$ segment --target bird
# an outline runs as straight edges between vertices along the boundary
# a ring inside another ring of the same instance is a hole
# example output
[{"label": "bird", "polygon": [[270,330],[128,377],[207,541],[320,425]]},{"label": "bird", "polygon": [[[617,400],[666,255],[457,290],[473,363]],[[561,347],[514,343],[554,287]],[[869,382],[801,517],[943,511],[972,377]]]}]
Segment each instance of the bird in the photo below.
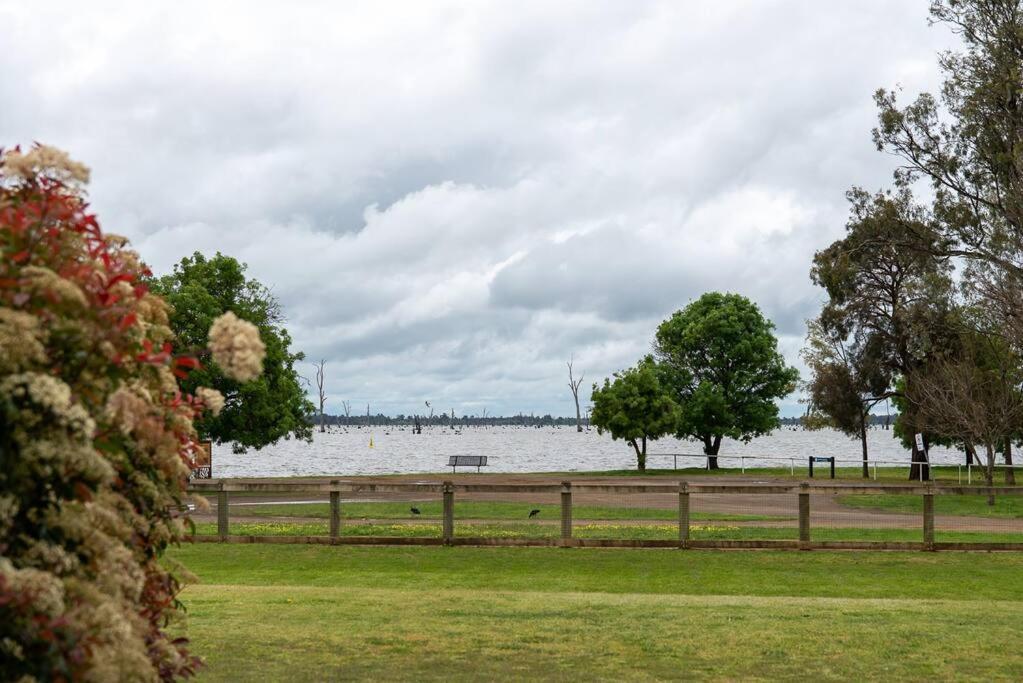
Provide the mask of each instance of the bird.
[{"label": "bird", "polygon": [[541,511],[540,509],[532,509],[529,513],[528,518],[533,518],[537,516]]},{"label": "bird", "polygon": [[411,509],[410,510],[413,515],[420,515],[421,511],[417,507],[413,506],[409,508]]}]

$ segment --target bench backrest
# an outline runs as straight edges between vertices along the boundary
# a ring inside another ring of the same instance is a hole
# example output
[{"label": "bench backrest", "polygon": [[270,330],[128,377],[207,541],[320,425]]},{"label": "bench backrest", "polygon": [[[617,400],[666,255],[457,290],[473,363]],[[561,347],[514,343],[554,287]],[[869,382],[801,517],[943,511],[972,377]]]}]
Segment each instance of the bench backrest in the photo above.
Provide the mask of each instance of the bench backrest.
[{"label": "bench backrest", "polygon": [[474,466],[478,467],[487,465],[487,456],[471,456],[464,455],[460,456],[450,456],[448,466],[454,467],[457,466]]}]

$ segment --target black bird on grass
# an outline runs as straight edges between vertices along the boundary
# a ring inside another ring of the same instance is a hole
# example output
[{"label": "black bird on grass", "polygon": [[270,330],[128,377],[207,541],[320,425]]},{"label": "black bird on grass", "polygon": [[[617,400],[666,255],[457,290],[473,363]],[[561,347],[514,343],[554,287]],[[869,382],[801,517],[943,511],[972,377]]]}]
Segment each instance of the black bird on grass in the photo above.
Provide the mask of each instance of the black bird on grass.
[{"label": "black bird on grass", "polygon": [[541,511],[540,509],[534,509],[530,511],[528,516],[529,518],[533,518],[537,516]]},{"label": "black bird on grass", "polygon": [[409,508],[411,509],[410,510],[413,515],[419,515],[422,513],[421,512],[417,507],[413,506]]}]

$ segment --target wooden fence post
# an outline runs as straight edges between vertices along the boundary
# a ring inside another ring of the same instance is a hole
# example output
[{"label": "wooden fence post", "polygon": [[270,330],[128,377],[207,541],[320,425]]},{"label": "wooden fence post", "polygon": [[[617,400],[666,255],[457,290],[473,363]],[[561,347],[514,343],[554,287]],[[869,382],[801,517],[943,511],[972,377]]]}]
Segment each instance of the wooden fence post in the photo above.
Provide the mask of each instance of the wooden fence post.
[{"label": "wooden fence post", "polygon": [[341,512],[340,491],[330,491],[330,537],[335,540],[340,535],[341,517]]},{"label": "wooden fence post", "polygon": [[688,486],[686,482],[680,482],[679,487],[678,517],[679,525],[679,541],[681,549],[687,548],[690,535],[690,495],[688,491]]},{"label": "wooden fence post", "polygon": [[798,512],[799,534],[800,549],[808,549],[810,541],[810,503],[809,484],[805,482],[800,484],[800,491],[798,495]]},{"label": "wooden fence post", "polygon": [[934,495],[933,490],[927,490],[923,495],[923,537],[924,545],[926,550],[934,550]]},{"label": "wooden fence post", "polygon": [[563,544],[567,546],[572,537],[572,505],[571,482],[562,482],[561,497],[561,539]]},{"label": "wooden fence post", "polygon": [[442,535],[445,544],[449,546],[454,535],[454,495],[453,482],[446,480],[443,484],[443,514]]},{"label": "wooden fence post", "polygon": [[221,540],[225,540],[229,534],[229,525],[228,492],[223,489],[222,481],[220,485],[221,489],[218,493],[218,535]]}]

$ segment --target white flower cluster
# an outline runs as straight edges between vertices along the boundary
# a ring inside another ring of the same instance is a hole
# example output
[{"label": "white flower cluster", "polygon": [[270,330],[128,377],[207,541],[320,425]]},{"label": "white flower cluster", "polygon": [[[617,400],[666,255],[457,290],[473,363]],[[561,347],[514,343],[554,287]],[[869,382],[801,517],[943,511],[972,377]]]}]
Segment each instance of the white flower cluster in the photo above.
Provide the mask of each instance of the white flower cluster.
[{"label": "white flower cluster", "polygon": [[210,328],[208,345],[214,360],[223,370],[227,376],[240,382],[248,382],[262,373],[262,363],[265,356],[265,346],[259,336],[258,328],[251,323],[240,319],[231,312],[227,312],[216,319]]},{"label": "white flower cluster", "polygon": [[0,373],[13,372],[31,364],[45,361],[45,351],[40,339],[44,334],[37,318],[29,314],[0,306]]},{"label": "white flower cluster", "polygon": [[70,387],[59,379],[41,373],[28,372],[10,375],[0,382],[0,391],[12,397],[19,403],[32,405],[29,410],[23,410],[22,415],[27,425],[37,422],[55,419],[57,424],[68,429],[70,433],[75,434],[84,439],[91,439],[95,430],[95,424],[88,412],[79,405],[72,403]]},{"label": "white flower cluster", "polygon": [[44,175],[65,182],[73,181],[84,184],[88,183],[90,171],[84,164],[72,160],[66,152],[46,145],[39,145],[26,152],[7,150],[0,159],[0,172],[7,177],[14,177],[26,180],[39,175]]},{"label": "white flower cluster", "polygon": [[75,303],[82,306],[87,304],[86,298],[81,289],[74,283],[60,276],[48,268],[36,266],[28,266],[22,271],[25,284],[35,292],[46,293],[56,297],[62,301]]},{"label": "white flower cluster", "polygon": [[126,387],[120,387],[108,397],[105,408],[105,418],[115,424],[124,436],[130,435],[149,415],[151,403],[145,396]]},{"label": "white flower cluster", "polygon": [[64,589],[60,580],[51,573],[30,568],[22,569],[15,568],[11,562],[5,558],[0,558],[0,573],[6,580],[16,593],[23,592],[33,596],[33,601],[39,612],[51,617],[57,617],[64,611]]},{"label": "white flower cluster", "polygon": [[214,417],[219,415],[225,404],[225,397],[218,390],[205,387],[198,387],[195,392],[195,396],[205,405]]}]

